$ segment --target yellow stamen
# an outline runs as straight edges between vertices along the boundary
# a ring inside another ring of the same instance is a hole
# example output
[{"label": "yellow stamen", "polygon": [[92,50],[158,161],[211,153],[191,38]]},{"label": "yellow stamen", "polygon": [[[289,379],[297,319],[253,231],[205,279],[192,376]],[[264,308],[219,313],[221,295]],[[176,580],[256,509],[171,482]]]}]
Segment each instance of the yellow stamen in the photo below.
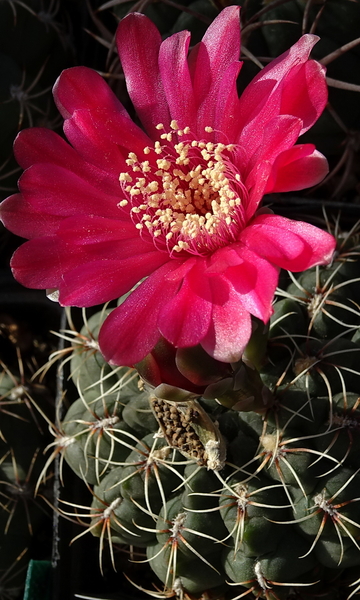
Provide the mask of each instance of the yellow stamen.
[{"label": "yellow stamen", "polygon": [[[126,163],[130,168],[130,172],[121,173],[119,178],[122,188],[129,195],[129,200],[121,200],[118,206],[125,207],[130,200],[132,207],[130,212],[136,222],[136,228],[141,230],[145,227],[154,238],[163,238],[171,251],[178,253],[182,251],[206,252],[209,244],[216,248],[216,244],[223,244],[226,237],[231,235],[228,228],[236,228],[238,207],[242,204],[239,192],[242,188],[240,175],[228,167],[231,162],[230,154],[235,148],[234,144],[227,144],[195,140],[175,143],[172,142],[173,134],[180,136],[190,133],[190,127],[180,129],[176,120],[172,120],[170,124],[171,131],[162,133],[160,137],[166,144],[156,141],[153,148],[145,147],[144,154],[150,154],[152,149],[159,157],[154,162],[146,161],[140,162],[136,154],[130,151]],[[212,127],[206,126],[206,134],[214,131]],[[164,125],[160,124],[155,127],[159,130],[164,130]]]}]

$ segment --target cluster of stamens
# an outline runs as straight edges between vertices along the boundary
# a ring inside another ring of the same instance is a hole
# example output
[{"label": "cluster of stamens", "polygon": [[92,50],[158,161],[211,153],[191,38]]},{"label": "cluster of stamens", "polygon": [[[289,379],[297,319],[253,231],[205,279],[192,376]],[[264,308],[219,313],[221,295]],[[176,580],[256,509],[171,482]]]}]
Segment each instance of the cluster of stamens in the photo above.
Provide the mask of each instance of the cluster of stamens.
[{"label": "cluster of stamens", "polygon": [[[120,173],[119,178],[124,197],[117,205],[122,208],[131,205],[130,213],[136,228],[142,232],[149,232],[157,246],[162,247],[171,253],[185,251],[195,254],[205,254],[234,240],[243,223],[239,208],[246,193],[239,174],[235,171],[232,158],[235,150],[234,144],[227,144],[194,140],[188,127],[179,130],[177,122],[171,121],[171,131],[162,133],[160,137],[164,143],[156,141],[153,148],[145,147],[142,152],[150,159],[141,161],[135,153],[130,152],[126,161],[129,171]],[[214,130],[210,127],[205,127],[205,132],[210,133]],[[164,130],[163,124],[159,124],[156,129]]]},{"label": "cluster of stamens", "polygon": [[189,406],[184,413],[176,407],[161,399],[153,398],[152,401],[153,410],[164,434],[170,446],[184,452],[193,458],[202,466],[206,464],[205,450],[203,445],[191,424],[197,417],[196,412]]}]

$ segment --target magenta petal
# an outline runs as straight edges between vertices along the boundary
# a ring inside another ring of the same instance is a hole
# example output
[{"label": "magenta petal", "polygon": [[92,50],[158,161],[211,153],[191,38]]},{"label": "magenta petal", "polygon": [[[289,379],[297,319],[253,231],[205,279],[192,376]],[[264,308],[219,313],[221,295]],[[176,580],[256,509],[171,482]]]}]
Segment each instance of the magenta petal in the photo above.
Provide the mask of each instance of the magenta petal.
[{"label": "magenta petal", "polygon": [[160,334],[157,326],[159,313],[164,305],[171,300],[178,290],[179,282],[169,280],[164,287],[164,279],[170,272],[178,267],[180,261],[174,260],[166,263],[149,276],[143,283],[132,292],[125,302],[111,313],[104,323],[100,331],[99,340],[101,351],[107,361],[113,364],[132,366],[144,358],[152,349],[160,338]]},{"label": "magenta petal", "polygon": [[112,176],[113,180],[118,179],[120,172],[127,171],[126,158],[118,146],[110,142],[106,137],[104,138],[99,131],[96,120],[93,115],[88,111],[83,110],[75,112],[72,118],[64,122],[64,132],[67,138],[74,147],[81,158],[88,163],[95,165]]},{"label": "magenta petal", "polygon": [[[115,111],[109,111],[102,107],[98,107],[93,111],[81,110],[74,112],[74,120],[86,136],[87,125],[89,121],[92,136],[92,125],[94,122],[99,142],[103,139],[105,145],[108,142],[117,146],[136,153],[141,153],[145,147],[152,143],[152,140],[132,121]],[[101,149],[100,144],[97,149]],[[103,148],[106,150],[107,146]]]},{"label": "magenta petal", "polygon": [[169,107],[171,118],[176,120],[181,129],[189,125],[192,132],[196,132],[196,109],[195,105],[192,85],[187,60],[187,56],[190,39],[190,33],[183,31],[168,38],[161,44],[159,55],[159,64],[162,81],[166,96],[167,102]]},{"label": "magenta petal", "polygon": [[278,277],[279,269],[272,264],[267,260],[252,251],[241,243],[237,243],[219,250],[212,256],[211,265],[207,270],[207,274],[216,276],[212,279],[212,286],[216,281],[216,277],[219,275],[227,280],[238,295],[239,300],[244,310],[266,322],[272,314],[272,302],[274,294],[278,281]]},{"label": "magenta petal", "polygon": [[53,131],[45,128],[34,128],[36,127],[20,131],[15,140],[14,145],[14,153],[17,161],[24,170],[36,163],[51,163],[60,164],[68,168],[77,165],[82,162],[76,152],[66,141]]},{"label": "magenta petal", "polygon": [[208,278],[204,274],[205,261],[199,258],[196,264],[184,278],[181,286],[177,294],[163,307],[159,316],[159,329],[162,335],[171,343],[176,347],[184,347],[195,346],[202,340],[208,329],[210,321],[211,311],[211,291],[209,285]]},{"label": "magenta petal", "polygon": [[67,243],[56,234],[33,239],[24,244],[15,252],[11,261],[11,265],[14,275],[19,282],[26,286],[34,288],[44,289],[52,287],[58,288],[68,271],[81,267],[97,257],[103,258],[102,253],[107,257],[109,253],[109,249],[111,242],[102,246],[98,244],[96,248],[76,247],[75,243]]},{"label": "magenta petal", "polygon": [[229,6],[220,12],[219,14],[208,28],[202,39],[203,48],[200,52],[197,58],[197,69],[194,74],[194,86],[200,85],[200,81],[202,76],[202,54],[206,54],[210,68],[212,84],[216,87],[227,69],[233,62],[238,60],[240,55],[240,22],[239,18],[240,6]]},{"label": "magenta petal", "polygon": [[154,251],[154,246],[151,240],[140,238],[132,222],[120,221],[93,216],[70,217],[62,221],[57,234],[58,249],[60,254],[76,254],[79,265],[90,261],[103,260],[123,260],[133,256],[144,255],[151,255]]},{"label": "magenta petal", "polygon": [[171,271],[165,276],[165,280],[176,281],[180,283],[182,281],[195,265],[197,259],[194,257],[188,258],[184,261],[180,261],[177,268]]},{"label": "magenta petal", "polygon": [[250,338],[251,332],[251,319],[249,314],[242,304],[241,297],[233,288],[225,277],[216,276],[211,283],[212,297],[213,298],[211,321],[209,329],[201,344],[206,351],[217,360],[224,362],[235,362],[239,360]]},{"label": "magenta petal", "polygon": [[87,263],[65,273],[58,285],[60,291],[59,300],[63,306],[93,306],[119,297],[126,293],[144,277],[150,274],[169,259],[166,255],[153,250],[152,252],[130,256],[124,259],[112,260],[105,259]]},{"label": "magenta petal", "polygon": [[43,211],[37,211],[25,200],[21,194],[14,194],[3,201],[0,205],[0,217],[4,225],[12,232],[21,237],[29,239],[45,235],[50,235],[57,230],[62,220],[62,217],[44,213]]},{"label": "magenta petal", "polygon": [[[10,263],[15,278],[23,285],[27,287],[38,289],[57,288],[63,272],[65,272],[60,269],[64,268],[60,257],[58,255],[54,261],[54,255],[57,245],[57,240],[56,236],[51,236],[32,239],[21,245],[14,253]],[[76,256],[69,256],[64,257],[67,268],[69,264],[77,265]]]},{"label": "magenta petal", "polygon": [[329,234],[309,224],[303,222],[290,220],[286,218],[269,214],[263,214],[255,218],[252,224],[247,227],[242,233],[241,240],[252,251],[278,266],[295,272],[304,270],[318,264],[326,264],[330,262],[336,245],[335,239]]},{"label": "magenta petal", "polygon": [[[100,293],[98,287],[103,287],[105,301],[123,294],[143,277],[168,259],[167,254],[158,252],[151,242],[144,241],[136,235],[136,231],[132,223],[111,220],[99,217],[84,216],[80,218],[76,217],[64,219],[55,235],[35,239],[20,247],[13,257],[12,267],[17,278],[25,285],[32,287],[59,287],[63,292],[61,299],[65,304],[89,302],[89,285],[93,290],[93,304],[97,304]],[[121,290],[109,296],[108,288],[115,285]],[[51,283],[42,284],[46,277],[46,271],[51,279]],[[102,276],[97,265],[104,264],[104,275]],[[111,262],[113,275],[109,275]],[[114,277],[118,282],[114,285]],[[98,280],[93,282],[94,276]]]},{"label": "magenta petal", "polygon": [[296,116],[302,120],[303,124],[300,136],[307,131],[316,121],[323,111],[326,105],[328,97],[328,93],[325,75],[325,68],[319,63],[310,59],[298,69],[293,69],[285,80],[282,92],[280,114],[288,114]]},{"label": "magenta petal", "polygon": [[116,206],[121,199],[120,186],[119,187],[119,197],[109,196],[93,187],[85,180],[65,169],[56,165],[36,164],[25,171],[19,182],[19,188],[25,199],[37,210],[55,216],[65,216],[95,214],[106,217],[123,218],[123,212]]},{"label": "magenta petal", "polygon": [[69,145],[66,141],[53,131],[43,128],[29,128],[21,131],[16,138],[14,145],[14,152],[16,159],[23,168],[26,169],[35,164],[40,163],[53,164],[64,168],[72,172],[85,179],[90,183],[103,192],[113,194],[119,192],[119,185],[118,178],[111,178],[108,173],[98,168],[98,158],[95,165],[84,161],[76,150]]},{"label": "magenta petal", "polygon": [[127,292],[134,285],[169,259],[165,253],[160,253],[154,249],[141,252],[141,245],[137,239],[138,251],[133,247],[137,245],[128,241],[134,252],[122,255],[122,244],[111,240],[95,243],[81,244],[79,239],[79,246],[57,235],[34,239],[22,245],[15,253],[12,259],[11,264],[15,277],[25,286],[42,289],[53,287],[60,289],[60,302],[64,305],[90,306],[116,298]]},{"label": "magenta petal", "polygon": [[[249,122],[263,104],[260,91],[264,89],[262,83],[266,81],[271,81],[277,85],[283,82],[284,78],[288,76],[291,70],[307,61],[310,53],[313,47],[319,39],[316,35],[305,34],[297,42],[281,55],[273,60],[255,76],[242,95],[240,105],[244,112],[241,116],[241,122]],[[271,115],[271,118],[276,115]]]},{"label": "magenta petal", "polygon": [[237,91],[231,76],[233,88],[227,89],[222,80],[225,73],[228,78],[228,69],[233,63],[238,61],[240,54],[240,35],[239,6],[230,6],[222,10],[207,30],[201,42],[195,50],[196,57],[189,57],[195,100],[198,110],[197,119],[199,136],[203,131],[205,126],[213,125],[216,108],[220,98],[223,103],[223,111],[228,102],[226,94]]},{"label": "magenta petal", "polygon": [[103,169],[118,176],[120,172],[128,169],[125,161],[130,151],[142,156],[144,147],[152,144],[151,139],[134,123],[116,111],[108,111],[104,108],[99,108],[95,110],[77,110],[64,126],[66,136],[79,153],[87,160],[99,166]]},{"label": "magenta petal", "polygon": [[158,61],[158,56],[161,43],[161,35],[152,21],[142,14],[131,13],[120,22],[116,35],[116,39],[121,62],[125,75],[128,92],[138,115],[149,134],[156,139],[159,133],[156,129],[157,124],[162,123],[168,127],[170,116],[160,76]]},{"label": "magenta petal", "polygon": [[304,189],[320,183],[328,173],[329,169],[327,159],[310,144],[298,145],[280,154],[275,161],[266,188],[265,193],[294,191]]},{"label": "magenta petal", "polygon": [[237,109],[238,99],[237,86],[236,82],[243,63],[236,61],[229,66],[222,79],[217,94],[214,118],[214,139],[225,144],[228,139],[233,139],[233,132],[236,127],[237,117]]},{"label": "magenta petal", "polygon": [[252,141],[252,147],[248,147],[248,165],[244,159],[242,167],[245,169],[245,185],[249,193],[249,200],[245,208],[247,219],[251,218],[255,212],[267,186],[268,177],[270,176],[273,164],[277,158],[278,154],[292,147],[298,138],[299,133],[301,129],[301,121],[297,118],[287,115],[281,115],[271,120],[268,124],[267,128],[262,132],[260,131]]},{"label": "magenta petal", "polygon": [[96,109],[100,106],[104,108],[119,112],[121,114],[127,115],[126,111],[111,89],[101,76],[95,70],[85,67],[75,67],[64,70],[61,74],[54,85],[53,92],[55,102],[64,119],[71,117],[75,110],[84,109]]},{"label": "magenta petal", "polygon": [[[308,59],[311,49],[318,40],[317,36],[306,34],[287,51],[268,65],[254,78],[241,95],[238,107],[238,135],[239,143],[245,147],[252,143],[252,137],[266,128],[268,122],[285,111],[297,107],[296,101],[291,102],[289,98],[296,88],[296,76]],[[292,115],[308,122],[313,118],[314,110],[306,103],[303,110],[298,107],[300,112]],[[318,71],[318,85],[323,89],[325,73]],[[300,89],[303,90],[303,76],[300,74]],[[286,85],[286,81],[292,82],[292,87]],[[321,107],[317,106],[314,112],[319,112]],[[284,107],[282,105],[284,93]],[[311,116],[308,114],[310,109]],[[316,84],[316,77],[314,83]]]},{"label": "magenta petal", "polygon": [[267,161],[262,161],[254,166],[246,181],[249,196],[246,205],[244,206],[245,218],[246,221],[250,220],[256,212],[263,197],[272,169],[272,164]]},{"label": "magenta petal", "polygon": [[247,247],[242,245],[237,245],[236,250],[242,263],[237,266],[232,266],[227,269],[224,274],[241,298],[241,303],[244,309],[262,321],[267,322],[272,313],[272,302],[278,281],[279,269],[262,257]]},{"label": "magenta petal", "polygon": [[237,249],[238,244],[235,244],[222,248],[216,251],[211,257],[210,262],[210,266],[205,270],[208,275],[218,274],[222,274],[230,267],[241,265],[243,263],[243,259],[241,258]]},{"label": "magenta petal", "polygon": [[[247,147],[248,163],[245,170],[248,172],[262,162],[265,161],[272,164],[280,153],[292,147],[298,139],[302,126],[302,122],[298,118],[288,115],[281,115],[268,122],[267,126],[262,132],[258,132],[256,137],[253,138],[251,144]],[[244,183],[249,187],[249,175]]]},{"label": "magenta petal", "polygon": [[206,97],[211,84],[211,79],[210,60],[203,41],[199,41],[191,50],[187,59],[189,71],[192,83],[195,102],[196,106],[199,107]]}]

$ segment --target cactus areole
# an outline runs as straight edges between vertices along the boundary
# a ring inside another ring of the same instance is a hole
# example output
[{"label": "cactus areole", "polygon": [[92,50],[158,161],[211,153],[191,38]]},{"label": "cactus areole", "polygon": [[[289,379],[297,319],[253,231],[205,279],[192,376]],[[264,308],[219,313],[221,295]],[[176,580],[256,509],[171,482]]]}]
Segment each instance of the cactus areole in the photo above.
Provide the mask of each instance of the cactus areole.
[{"label": "cactus areole", "polygon": [[201,40],[189,53],[190,33],[184,30],[164,40],[150,19],[134,12],[120,22],[117,32],[117,45],[130,96],[143,128],[136,125],[100,75],[86,67],[74,67],[63,72],[54,86],[54,99],[65,121],[63,128],[69,144],[52,131],[38,127],[20,132],[15,142],[15,155],[24,172],[19,183],[20,193],[3,201],[1,214],[4,225],[17,234],[28,239],[14,254],[11,265],[16,278],[27,287],[55,289],[61,305],[92,306],[122,296],[143,280],[121,305],[111,313],[101,328],[99,343],[105,358],[113,364],[134,365],[147,355],[162,336],[177,348],[200,345],[218,361],[233,362],[239,359],[251,335],[251,315],[266,323],[272,313],[271,307],[280,267],[296,272],[331,260],[335,242],[332,236],[311,225],[277,216],[260,206],[265,193],[300,190],[320,182],[328,171],[327,160],[310,144],[296,144],[298,138],[314,124],[325,107],[327,96],[324,67],[308,57],[318,37],[308,34],[259,72],[239,98],[236,85],[241,68],[239,6],[229,6],[218,15]]}]

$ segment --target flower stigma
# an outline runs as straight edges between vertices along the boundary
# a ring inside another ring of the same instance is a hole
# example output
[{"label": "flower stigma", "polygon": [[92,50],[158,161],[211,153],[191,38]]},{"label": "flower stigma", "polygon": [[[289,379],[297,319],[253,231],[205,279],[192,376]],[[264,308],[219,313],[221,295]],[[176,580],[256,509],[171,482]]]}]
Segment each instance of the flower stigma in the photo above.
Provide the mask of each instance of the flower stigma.
[{"label": "flower stigma", "polygon": [[[206,255],[236,240],[239,232],[245,225],[244,218],[240,206],[247,197],[247,193],[234,164],[236,145],[194,140],[191,134],[190,128],[179,129],[177,122],[172,120],[170,132],[165,132],[163,124],[156,125],[158,130],[164,130],[160,137],[163,142],[156,141],[153,148],[145,147],[143,151],[145,160],[140,160],[135,153],[130,152],[126,161],[130,171],[120,173],[119,180],[124,197],[118,204],[119,208],[130,207],[130,215],[139,232],[150,234],[157,248],[168,252],[172,255],[183,251],[197,255]],[[211,134],[214,130],[208,126],[204,131]]]}]

